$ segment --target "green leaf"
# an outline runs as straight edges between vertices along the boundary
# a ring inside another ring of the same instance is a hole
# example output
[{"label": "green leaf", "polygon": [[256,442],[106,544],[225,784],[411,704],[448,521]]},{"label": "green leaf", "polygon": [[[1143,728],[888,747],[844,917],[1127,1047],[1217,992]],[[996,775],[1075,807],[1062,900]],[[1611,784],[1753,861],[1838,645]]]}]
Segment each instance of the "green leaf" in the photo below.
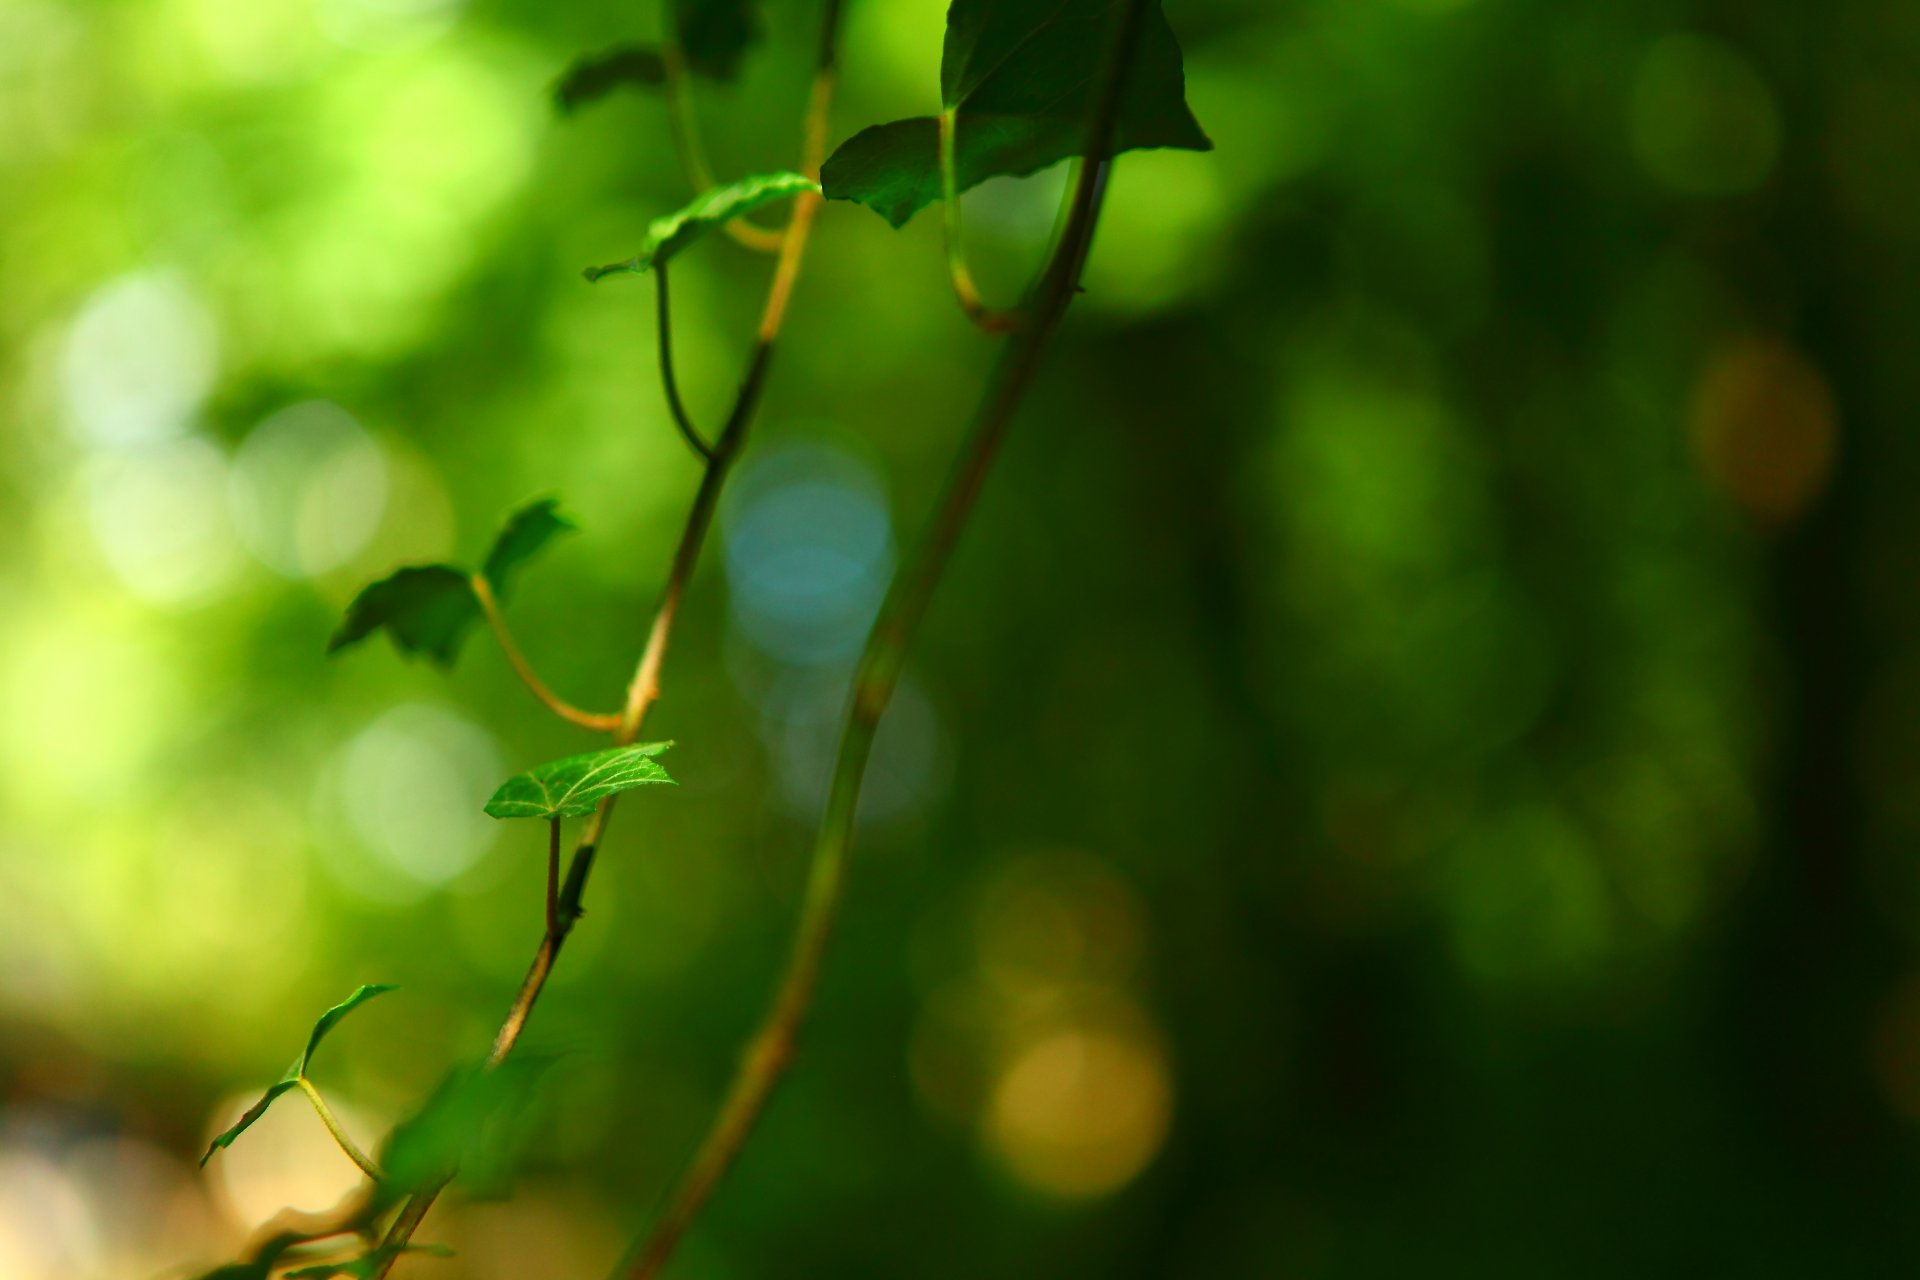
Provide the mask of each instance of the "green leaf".
[{"label": "green leaf", "polygon": [[444,1258],[454,1256],[454,1251],[448,1246],[436,1244],[409,1245],[382,1245],[363,1255],[335,1262],[311,1265],[287,1271],[283,1280],[330,1280],[334,1277],[348,1277],[352,1280],[372,1280],[379,1275],[383,1265],[402,1254],[424,1255]]},{"label": "green leaf", "polygon": [[450,1072],[418,1112],[395,1127],[384,1146],[380,1161],[388,1187],[403,1193],[435,1186],[458,1170],[467,1184],[499,1189],[504,1183],[527,1135],[521,1125],[538,1083],[554,1060],[551,1056],[518,1055],[492,1068],[465,1066]]},{"label": "green leaf", "polygon": [[732,80],[737,74],[744,55],[761,34],[754,0],[673,0],[672,15],[677,37],[689,68],[702,75],[719,80]]},{"label": "green leaf", "polygon": [[302,1052],[287,1069],[233,1125],[214,1138],[200,1162],[203,1167],[216,1151],[227,1147],[264,1114],[277,1098],[298,1085],[321,1041],[347,1015],[365,1002],[398,988],[387,984],[363,984],[354,990],[346,999],[325,1011],[316,1022]]},{"label": "green leaf", "polygon": [[602,798],[644,785],[674,782],[653,758],[671,747],[670,741],[620,747],[560,759],[514,777],[502,784],[486,804],[485,813],[496,818],[552,818],[589,814]]},{"label": "green leaf", "polygon": [[[942,65],[942,104],[953,114],[956,191],[964,191],[995,176],[1025,176],[1089,150],[1085,134],[1120,8],[1118,0],[955,0],[949,10]],[[826,198],[864,203],[897,227],[942,195],[938,119],[923,117],[870,127],[842,144],[822,170]],[[1186,105],[1181,50],[1157,0],[1151,0],[1107,158],[1131,150],[1161,148],[1209,151],[1213,146]]]},{"label": "green leaf", "polygon": [[552,537],[577,530],[574,523],[558,513],[558,500],[544,497],[527,505],[511,516],[496,539],[483,565],[483,572],[497,597],[504,599],[508,593],[510,575],[522,564],[539,552]]},{"label": "green leaf", "polygon": [[636,44],[622,44],[597,53],[583,56],[570,66],[555,85],[553,92],[556,108],[563,113],[570,114],[607,96],[625,86],[659,86],[665,79],[665,64],[657,47]]},{"label": "green leaf", "polygon": [[640,274],[662,264],[713,229],[762,206],[809,192],[819,192],[819,185],[800,174],[788,171],[752,176],[704,192],[680,211],[652,221],[640,252],[634,258],[621,262],[587,269],[584,273],[590,283],[610,274],[627,273]]},{"label": "green leaf", "polygon": [[450,565],[436,564],[403,568],[363,589],[350,605],[344,619],[327,644],[329,655],[359,642],[383,627],[403,656],[422,654],[442,668],[451,666],[467,630],[482,617],[467,574]]}]

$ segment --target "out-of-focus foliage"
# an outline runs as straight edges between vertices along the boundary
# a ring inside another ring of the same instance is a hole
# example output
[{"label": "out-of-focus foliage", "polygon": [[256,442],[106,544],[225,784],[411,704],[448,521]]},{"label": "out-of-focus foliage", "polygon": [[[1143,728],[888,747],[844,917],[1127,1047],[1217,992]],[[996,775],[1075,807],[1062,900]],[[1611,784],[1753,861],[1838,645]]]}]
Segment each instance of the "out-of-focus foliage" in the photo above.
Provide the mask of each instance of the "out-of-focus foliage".
[{"label": "out-of-focus foliage", "polygon": [[[1920,1168],[1920,437],[1914,411],[1920,320],[1920,10],[1902,0],[1169,0],[1193,108],[1218,150],[1123,156],[1082,294],[999,464],[881,738],[842,924],[791,1080],[676,1265],[685,1280],[756,1276],[1878,1276],[1912,1254]],[[536,834],[481,813],[501,778],[595,744],[539,710],[490,646],[448,675],[375,649],[328,663],[321,650],[356,589],[397,566],[470,556],[529,494],[559,494],[582,525],[516,585],[515,633],[553,687],[582,706],[619,704],[697,472],[659,396],[649,297],[580,282],[687,200],[660,99],[636,92],[559,119],[551,87],[583,52],[661,35],[657,7],[596,0],[8,0],[0,5],[0,1162],[0,1276],[52,1280],[211,1266],[283,1205],[326,1206],[358,1176],[304,1107],[275,1106],[200,1175],[193,1160],[281,1068],[287,1035],[359,979],[404,983],[329,1036],[328,1100],[364,1146],[485,1049],[543,928]],[[936,218],[893,232],[859,209],[826,206],[755,431],[674,639],[649,733],[676,739],[677,788],[620,810],[527,1047],[555,1060],[511,1199],[449,1202],[422,1236],[457,1250],[395,1271],[476,1280],[601,1275],[705,1124],[784,954],[849,662],[902,543],[919,524],[993,349],[946,295]],[[734,82],[696,87],[708,152],[723,180],[795,164],[815,12],[780,3]],[[851,0],[834,136],[939,109],[940,0]],[[769,264],[715,235],[674,263],[678,355],[696,418],[733,390]],[[968,195],[969,244],[990,297],[1016,291],[1053,224],[1058,170]]]}]

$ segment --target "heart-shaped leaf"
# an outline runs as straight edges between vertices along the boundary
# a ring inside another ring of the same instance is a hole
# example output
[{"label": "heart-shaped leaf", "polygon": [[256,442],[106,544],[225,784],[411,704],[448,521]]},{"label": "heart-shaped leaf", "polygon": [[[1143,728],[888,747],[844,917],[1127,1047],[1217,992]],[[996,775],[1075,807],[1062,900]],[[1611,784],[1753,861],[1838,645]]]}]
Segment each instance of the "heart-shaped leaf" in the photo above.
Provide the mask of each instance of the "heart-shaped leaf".
[{"label": "heart-shaped leaf", "polygon": [[657,48],[638,44],[623,44],[579,59],[564,72],[553,90],[556,107],[563,113],[570,114],[605,97],[624,86],[658,87],[665,79],[665,61]]},{"label": "heart-shaped leaf", "polygon": [[591,282],[612,274],[629,273],[640,274],[666,262],[708,232],[762,206],[809,192],[819,192],[819,185],[794,171],[751,176],[703,193],[678,212],[658,218],[651,222],[640,252],[630,260],[586,269],[583,274]]},{"label": "heart-shaped leaf", "polygon": [[[956,191],[964,191],[992,177],[1029,175],[1069,157],[1088,154],[1086,131],[1120,7],[1118,0],[954,0],[949,10],[942,66],[942,101],[952,121]],[[939,118],[923,117],[870,127],[842,144],[822,170],[826,198],[863,202],[897,227],[942,195]],[[1131,150],[1158,148],[1209,150],[1213,147],[1186,104],[1181,50],[1157,0],[1151,0],[1107,157]]]},{"label": "heart-shaped leaf", "polygon": [[485,805],[485,813],[496,818],[554,818],[589,814],[603,798],[648,784],[672,784],[673,780],[654,758],[672,745],[669,741],[626,746],[563,758],[514,777],[503,783]]},{"label": "heart-shaped leaf", "polygon": [[362,984],[343,1001],[324,1012],[316,1022],[302,1052],[287,1069],[233,1125],[214,1138],[200,1162],[203,1167],[216,1151],[227,1147],[264,1114],[277,1098],[298,1085],[321,1041],[347,1015],[369,1000],[396,989],[392,984]]},{"label": "heart-shaped leaf", "polygon": [[[359,642],[383,628],[404,656],[423,655],[439,667],[450,668],[468,631],[483,615],[467,571],[451,564],[407,566],[363,589],[350,604],[345,616],[326,646],[329,655]],[[484,562],[483,572],[497,599],[507,597],[513,573],[558,534],[572,531],[577,527],[558,512],[558,500],[544,497],[513,512],[497,537]]]}]

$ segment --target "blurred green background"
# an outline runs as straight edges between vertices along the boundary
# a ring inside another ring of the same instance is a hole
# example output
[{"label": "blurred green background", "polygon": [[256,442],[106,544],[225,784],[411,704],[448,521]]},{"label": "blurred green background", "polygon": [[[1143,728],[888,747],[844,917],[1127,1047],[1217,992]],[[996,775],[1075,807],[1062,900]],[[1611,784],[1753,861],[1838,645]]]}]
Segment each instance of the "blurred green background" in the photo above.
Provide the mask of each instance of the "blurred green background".
[{"label": "blurred green background", "polygon": [[[1083,296],[983,501],[883,736],[843,924],[795,1073],[675,1267],[680,1278],[1896,1275],[1920,1242],[1920,5],[1892,0],[1169,0],[1212,153],[1124,159]],[[584,529],[528,576],[509,613],[536,665],[576,703],[613,704],[636,656],[696,472],[660,402],[647,281],[580,282],[685,198],[659,101],[634,94],[557,121],[547,93],[574,55],[658,30],[654,6],[571,0],[0,0],[0,1277],[147,1277],[220,1261],[273,1209],[328,1204],[355,1176],[296,1098],[201,1173],[197,1153],[355,982],[403,984],[336,1032],[315,1074],[367,1142],[490,1037],[539,935],[540,838],[478,813],[506,774],[592,743],[542,714],[481,636],[450,679],[375,644],[331,662],[320,651],[347,598],[398,562],[477,557],[507,509],[555,493]],[[528,1045],[557,1052],[519,1192],[503,1204],[449,1199],[424,1232],[461,1256],[402,1264],[424,1280],[598,1277],[691,1150],[782,960],[849,661],[902,543],[920,523],[993,351],[946,296],[935,213],[897,234],[860,207],[826,208],[756,437],[694,588],[650,730],[674,739],[678,790],[625,804]],[[740,86],[699,91],[710,151],[723,175],[791,165],[816,6],[782,0]],[[940,0],[851,2],[834,136],[936,105]],[[716,238],[676,270],[684,383],[706,422],[732,389],[767,263]],[[990,295],[1008,298],[1040,253],[1059,173],[970,195],[968,225]]]}]

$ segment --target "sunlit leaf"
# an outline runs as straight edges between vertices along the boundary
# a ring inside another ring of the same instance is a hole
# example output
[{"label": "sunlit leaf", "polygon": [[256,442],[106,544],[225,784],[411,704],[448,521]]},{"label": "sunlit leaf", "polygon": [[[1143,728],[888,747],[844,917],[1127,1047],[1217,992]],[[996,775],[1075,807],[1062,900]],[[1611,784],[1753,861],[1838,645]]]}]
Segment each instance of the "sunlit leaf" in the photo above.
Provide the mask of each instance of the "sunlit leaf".
[{"label": "sunlit leaf", "polygon": [[744,55],[760,34],[756,0],[673,0],[672,13],[677,37],[689,68],[705,76],[721,80],[731,80],[736,76]]},{"label": "sunlit leaf", "polygon": [[[1114,0],[955,0],[949,11],[942,66],[943,104],[954,116],[956,189],[962,192],[994,176],[1024,176],[1090,150],[1085,134],[1121,5]],[[938,119],[923,117],[870,127],[843,144],[823,167],[822,184],[827,198],[863,202],[897,227],[942,195]],[[1151,0],[1108,156],[1135,149],[1168,148],[1210,150],[1212,145],[1186,105],[1181,50],[1157,0]]]},{"label": "sunlit leaf", "polygon": [[818,184],[798,173],[782,172],[746,177],[733,183],[708,190],[676,213],[653,220],[638,255],[626,261],[588,269],[583,273],[590,282],[611,274],[645,272],[665,262],[711,230],[764,205],[819,190]]},{"label": "sunlit leaf", "polygon": [[533,502],[515,512],[503,527],[484,562],[483,571],[496,595],[504,600],[508,593],[510,576],[522,564],[536,554],[555,536],[575,531],[577,526],[558,512],[558,500],[545,498]]},{"label": "sunlit leaf", "polygon": [[264,1114],[278,1097],[297,1086],[322,1040],[347,1015],[369,1000],[397,988],[387,984],[363,984],[354,990],[346,999],[325,1011],[316,1022],[302,1052],[287,1069],[235,1123],[213,1139],[200,1162],[203,1167],[216,1151],[227,1147]]},{"label": "sunlit leaf", "polygon": [[497,818],[551,818],[589,814],[602,798],[645,785],[674,782],[653,758],[671,747],[670,741],[620,747],[560,759],[514,777],[503,783],[485,805],[485,813]]},{"label": "sunlit leaf", "polygon": [[564,72],[553,90],[556,107],[563,113],[571,113],[593,103],[626,86],[657,87],[665,78],[665,65],[658,48],[636,44],[623,44],[579,59]]},{"label": "sunlit leaf", "polygon": [[363,589],[350,605],[343,620],[326,647],[330,654],[362,641],[377,630],[385,629],[402,655],[422,654],[439,666],[450,668],[468,629],[483,616],[466,573],[450,565],[438,564],[403,568]]}]

